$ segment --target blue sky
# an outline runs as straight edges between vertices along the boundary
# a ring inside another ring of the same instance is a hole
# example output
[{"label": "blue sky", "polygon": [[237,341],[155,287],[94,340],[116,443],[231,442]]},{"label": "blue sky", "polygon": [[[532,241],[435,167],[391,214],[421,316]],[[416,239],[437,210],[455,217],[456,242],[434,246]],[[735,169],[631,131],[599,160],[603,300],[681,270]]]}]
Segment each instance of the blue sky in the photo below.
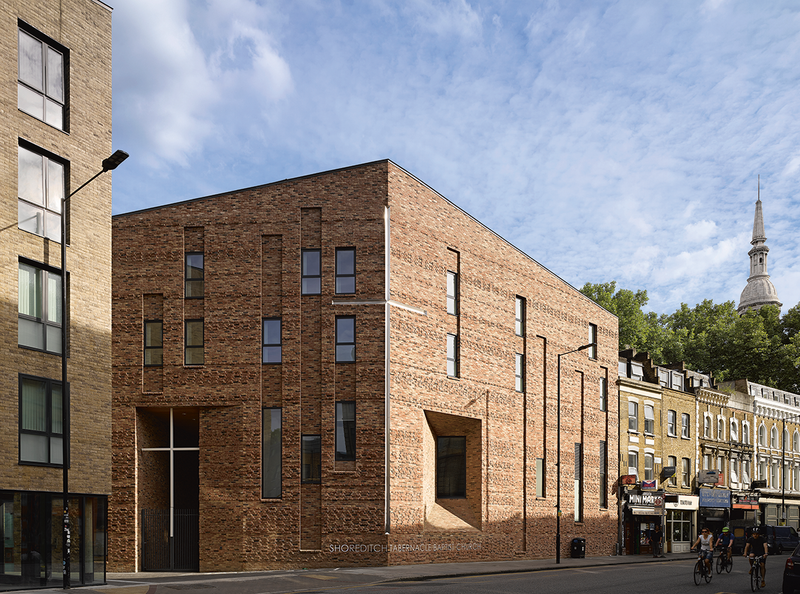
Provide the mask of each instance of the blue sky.
[{"label": "blue sky", "polygon": [[619,287],[647,290],[652,311],[671,314],[682,303],[738,301],[748,275],[748,259],[759,173],[769,256],[769,272],[786,310],[800,302],[800,100],[800,6],[795,2],[753,2],[749,0],[655,1],[282,0],[109,0],[113,7],[114,146],[132,155],[113,175],[115,214],[386,158],[403,167],[574,286],[616,280]]}]

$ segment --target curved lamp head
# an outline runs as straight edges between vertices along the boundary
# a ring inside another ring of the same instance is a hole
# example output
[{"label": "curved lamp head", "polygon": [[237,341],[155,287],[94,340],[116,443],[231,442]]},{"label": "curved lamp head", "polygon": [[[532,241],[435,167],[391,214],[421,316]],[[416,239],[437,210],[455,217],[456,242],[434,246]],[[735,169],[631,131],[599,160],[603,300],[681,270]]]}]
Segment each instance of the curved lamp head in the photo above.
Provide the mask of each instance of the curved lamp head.
[{"label": "curved lamp head", "polygon": [[117,150],[109,157],[103,160],[102,163],[103,172],[114,170],[120,164],[129,157],[128,153],[122,150]]}]

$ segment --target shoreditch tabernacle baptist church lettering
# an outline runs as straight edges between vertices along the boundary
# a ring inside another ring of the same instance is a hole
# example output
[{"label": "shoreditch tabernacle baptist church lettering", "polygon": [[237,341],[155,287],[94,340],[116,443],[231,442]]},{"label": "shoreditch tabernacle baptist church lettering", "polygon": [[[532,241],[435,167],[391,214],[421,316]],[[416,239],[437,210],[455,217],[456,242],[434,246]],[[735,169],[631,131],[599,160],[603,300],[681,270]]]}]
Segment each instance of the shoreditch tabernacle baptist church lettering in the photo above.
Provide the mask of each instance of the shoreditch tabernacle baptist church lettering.
[{"label": "shoreditch tabernacle baptist church lettering", "polygon": [[400,544],[330,544],[328,549],[330,553],[354,553],[377,552],[383,553],[388,552],[431,552],[474,551],[481,550],[481,543],[467,542],[459,543],[442,543]]}]

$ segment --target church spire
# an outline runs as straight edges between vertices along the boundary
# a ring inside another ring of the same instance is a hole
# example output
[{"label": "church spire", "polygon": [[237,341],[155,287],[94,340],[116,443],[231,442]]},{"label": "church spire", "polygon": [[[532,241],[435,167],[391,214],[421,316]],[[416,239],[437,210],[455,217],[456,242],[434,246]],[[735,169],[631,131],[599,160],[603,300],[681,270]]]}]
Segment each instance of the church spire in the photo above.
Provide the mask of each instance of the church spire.
[{"label": "church spire", "polygon": [[760,174],[758,180],[758,191],[754,217],[753,232],[751,243],[753,247],[748,253],[750,260],[750,275],[746,286],[742,292],[737,310],[740,315],[749,309],[758,309],[765,305],[776,305],[781,308],[782,304],[778,299],[777,292],[769,277],[767,265],[767,259],[769,248],[765,245],[766,237],[764,227],[762,202],[760,196]]}]

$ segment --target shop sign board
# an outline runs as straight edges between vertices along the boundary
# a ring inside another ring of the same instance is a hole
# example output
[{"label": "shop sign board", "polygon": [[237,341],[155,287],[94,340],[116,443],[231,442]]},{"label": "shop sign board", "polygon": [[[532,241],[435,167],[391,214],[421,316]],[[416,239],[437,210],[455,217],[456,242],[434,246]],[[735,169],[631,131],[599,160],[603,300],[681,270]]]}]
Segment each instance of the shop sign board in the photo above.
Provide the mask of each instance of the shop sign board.
[{"label": "shop sign board", "polygon": [[635,485],[636,483],[636,475],[634,474],[632,475],[624,475],[620,477],[619,482],[622,485]]},{"label": "shop sign board", "polygon": [[732,507],[738,509],[756,510],[759,509],[759,500],[757,496],[736,496],[732,504]]},{"label": "shop sign board", "polygon": [[699,484],[717,484],[720,479],[720,471],[715,469],[711,469],[707,470],[698,470],[697,480]]},{"label": "shop sign board", "polygon": [[718,508],[731,508],[731,491],[724,489],[716,489],[700,488],[699,493],[699,507]]},{"label": "shop sign board", "polygon": [[678,494],[677,496],[673,495],[673,497],[677,497],[677,501],[667,501],[665,504],[666,509],[681,510],[697,510],[699,506],[699,497],[694,495],[684,495]]},{"label": "shop sign board", "polygon": [[643,480],[641,483],[641,489],[644,490],[649,490],[653,491],[658,489],[658,481],[656,480]]}]

